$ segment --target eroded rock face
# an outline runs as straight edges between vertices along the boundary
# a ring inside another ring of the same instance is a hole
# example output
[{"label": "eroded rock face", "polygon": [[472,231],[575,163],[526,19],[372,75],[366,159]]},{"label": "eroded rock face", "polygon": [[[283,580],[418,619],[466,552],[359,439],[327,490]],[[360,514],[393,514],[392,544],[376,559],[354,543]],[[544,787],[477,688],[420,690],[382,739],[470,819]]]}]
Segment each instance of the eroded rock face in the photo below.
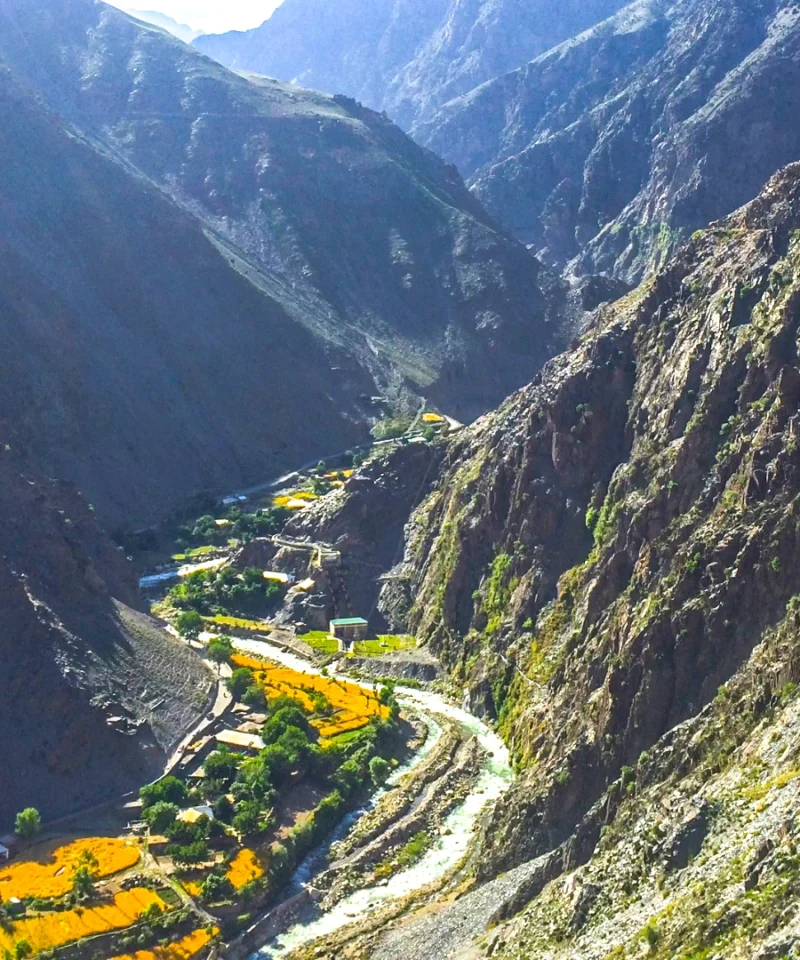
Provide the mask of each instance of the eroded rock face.
[{"label": "eroded rock face", "polygon": [[161,630],[157,623],[142,612],[135,571],[102,531],[74,486],[46,480],[26,469],[13,442],[0,446],[0,666],[4,691],[0,701],[0,731],[4,744],[3,788],[0,792],[0,827],[11,828],[15,812],[28,805],[36,806],[46,819],[87,807],[139,787],[160,774],[170,751],[201,714],[208,700],[213,678],[196,655]]},{"label": "eroded rock face", "polygon": [[438,484],[410,521],[403,570],[411,586],[406,628],[424,638],[487,713],[496,716],[524,772],[494,813],[477,869],[486,877],[563,844],[613,780],[670,730],[697,714],[748,659],[767,629],[782,621],[787,602],[800,588],[793,556],[799,545],[793,507],[800,488],[797,337],[800,326],[796,273],[800,255],[795,232],[800,226],[800,167],[790,167],[775,178],[757,201],[693,239],[663,272],[617,304],[599,311],[595,327],[574,349],[548,364],[538,380],[452,442]]},{"label": "eroded rock face", "polygon": [[516,70],[448,103],[415,133],[427,145],[456,164],[488,208],[517,235],[534,246],[547,263],[571,264],[578,273],[607,273],[634,282],[659,265],[693,232],[750,200],[774,172],[800,155],[797,125],[793,122],[800,100],[798,57],[800,14],[792,0],[677,0],[639,0],[623,8],[616,16]]}]

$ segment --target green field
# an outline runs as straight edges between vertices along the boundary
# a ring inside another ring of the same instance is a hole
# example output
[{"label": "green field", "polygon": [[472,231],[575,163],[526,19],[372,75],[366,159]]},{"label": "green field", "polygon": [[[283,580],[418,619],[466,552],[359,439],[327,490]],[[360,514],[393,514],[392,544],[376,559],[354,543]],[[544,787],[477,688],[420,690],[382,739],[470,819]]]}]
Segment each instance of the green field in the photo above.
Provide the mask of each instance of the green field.
[{"label": "green field", "polygon": [[383,635],[374,640],[357,641],[354,646],[354,655],[362,657],[377,657],[388,653],[416,649],[416,641],[414,637],[399,635]]},{"label": "green field", "polygon": [[302,634],[298,634],[298,639],[306,643],[313,648],[324,654],[332,654],[338,652],[338,644],[336,639],[332,637],[325,631],[309,631],[308,633]]},{"label": "green field", "polygon": [[[389,653],[417,648],[415,638],[401,635],[382,635],[376,639],[356,642],[353,649],[353,655],[361,657],[377,657]],[[329,635],[326,631],[312,631],[297,636],[316,650],[326,655],[335,654],[338,650],[337,640]]]}]

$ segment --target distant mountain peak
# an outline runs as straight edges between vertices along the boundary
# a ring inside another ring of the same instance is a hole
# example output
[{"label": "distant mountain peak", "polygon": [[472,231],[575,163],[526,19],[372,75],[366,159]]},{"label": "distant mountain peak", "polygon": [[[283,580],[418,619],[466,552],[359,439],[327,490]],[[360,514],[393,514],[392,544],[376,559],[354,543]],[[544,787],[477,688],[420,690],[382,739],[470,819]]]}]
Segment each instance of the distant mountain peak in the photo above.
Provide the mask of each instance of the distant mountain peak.
[{"label": "distant mountain peak", "polygon": [[157,11],[133,9],[129,8],[125,10],[132,16],[143,21],[162,28],[187,43],[191,43],[199,37],[204,36],[204,31],[195,29],[189,25],[180,23],[171,17]]}]

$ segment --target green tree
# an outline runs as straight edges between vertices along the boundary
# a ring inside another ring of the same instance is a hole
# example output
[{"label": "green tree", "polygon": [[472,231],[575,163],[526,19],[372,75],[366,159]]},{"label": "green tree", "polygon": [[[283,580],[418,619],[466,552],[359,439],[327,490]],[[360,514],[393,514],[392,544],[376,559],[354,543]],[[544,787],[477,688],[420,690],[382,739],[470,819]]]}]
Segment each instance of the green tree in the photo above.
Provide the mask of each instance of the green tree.
[{"label": "green tree", "polygon": [[242,697],[242,702],[248,706],[262,709],[266,707],[267,699],[264,689],[255,682],[247,688]]},{"label": "green tree", "polygon": [[375,756],[370,761],[369,768],[371,779],[376,786],[383,786],[386,782],[390,774],[391,769],[390,765],[386,760],[379,756]]},{"label": "green tree", "polygon": [[288,726],[276,744],[283,750],[284,750],[293,765],[297,764],[301,761],[306,759],[310,751],[311,747],[307,733],[298,727]]},{"label": "green tree", "polygon": [[167,847],[167,852],[172,858],[174,863],[179,866],[190,866],[206,862],[209,858],[209,851],[207,843],[202,840],[197,840],[187,845],[171,845]]},{"label": "green tree", "polygon": [[168,776],[153,784],[140,788],[140,797],[144,811],[158,802],[164,802],[177,805],[179,807],[186,802],[188,792],[185,784],[176,777]]},{"label": "green tree", "polygon": [[308,713],[303,703],[299,700],[286,694],[282,694],[277,697],[269,701],[268,708],[269,715],[273,716],[281,710],[288,707],[296,708],[302,713]]},{"label": "green tree", "polygon": [[[29,807],[17,814],[15,824],[15,833],[24,840],[31,840],[41,832],[41,818],[39,812],[34,807]],[[22,944],[26,941],[20,941]]]},{"label": "green tree", "polygon": [[260,805],[254,801],[242,801],[237,808],[237,812],[233,820],[233,827],[240,835],[245,837],[254,835],[262,829],[264,825],[264,817]]},{"label": "green tree", "polygon": [[14,954],[16,960],[26,960],[26,958],[31,957],[33,953],[33,949],[31,945],[27,940],[21,939],[15,943]]},{"label": "green tree", "polygon": [[254,684],[254,674],[252,670],[248,668],[241,668],[233,671],[232,675],[226,682],[227,688],[235,700],[240,700],[245,692]]},{"label": "green tree", "polygon": [[207,649],[207,658],[218,665],[229,662],[233,654],[233,644],[231,638],[226,636],[220,636],[211,640]]},{"label": "green tree", "polygon": [[156,903],[150,903],[144,910],[140,916],[140,919],[147,923],[152,923],[160,919],[163,914],[163,910],[160,904]]},{"label": "green tree", "polygon": [[275,712],[263,727],[263,738],[266,744],[276,743],[290,726],[303,730],[307,739],[313,736],[313,729],[309,722],[307,713],[303,710],[293,706],[287,706]]},{"label": "green tree", "polygon": [[207,778],[220,782],[227,787],[236,777],[241,761],[239,756],[227,750],[219,750],[209,755],[202,765]]},{"label": "green tree", "polygon": [[89,899],[93,897],[95,893],[95,875],[88,865],[85,864],[81,865],[77,865],[73,871],[72,878],[72,891],[78,899],[83,900]]},{"label": "green tree", "polygon": [[234,815],[234,807],[228,796],[223,794],[214,803],[212,808],[217,822],[227,823],[231,823]]},{"label": "green tree", "polygon": [[187,610],[180,613],[176,620],[176,628],[181,635],[191,640],[197,640],[203,627],[203,620],[200,614],[194,610]]},{"label": "green tree", "polygon": [[201,896],[204,901],[211,903],[218,903],[232,897],[234,893],[234,888],[232,882],[224,875],[212,873],[204,882],[201,889]]},{"label": "green tree", "polygon": [[143,818],[147,823],[152,833],[159,834],[163,834],[175,823],[179,809],[176,804],[165,801],[159,801],[143,811]]}]

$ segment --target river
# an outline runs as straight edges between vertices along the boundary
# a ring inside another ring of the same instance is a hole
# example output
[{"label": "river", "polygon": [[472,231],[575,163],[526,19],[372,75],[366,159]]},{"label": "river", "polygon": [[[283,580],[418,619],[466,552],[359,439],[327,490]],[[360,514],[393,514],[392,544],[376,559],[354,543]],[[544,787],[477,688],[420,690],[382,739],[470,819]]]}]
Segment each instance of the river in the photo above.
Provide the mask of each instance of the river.
[{"label": "river", "polygon": [[[429,727],[429,736],[423,748],[392,775],[389,787],[423,760],[433,748],[442,731],[431,714],[439,714],[452,718],[478,739],[486,754],[481,774],[468,797],[447,816],[435,843],[418,862],[379,885],[356,891],[325,912],[313,907],[307,920],[297,923],[256,952],[250,960],[277,960],[298,947],[367,916],[373,911],[390,901],[401,898],[443,877],[459,863],[468,850],[481,814],[509,787],[513,779],[507,750],[501,739],[480,720],[433,692],[398,688],[396,692],[402,706],[421,717]],[[367,807],[350,815],[330,839],[302,862],[295,874],[292,893],[296,893],[312,879],[317,869],[324,861],[330,845],[343,837],[361,814],[374,805],[385,790],[374,795]],[[267,656],[297,670],[312,674],[320,673],[313,666],[296,655],[280,650],[265,642],[236,639],[235,646],[243,651]]]}]

